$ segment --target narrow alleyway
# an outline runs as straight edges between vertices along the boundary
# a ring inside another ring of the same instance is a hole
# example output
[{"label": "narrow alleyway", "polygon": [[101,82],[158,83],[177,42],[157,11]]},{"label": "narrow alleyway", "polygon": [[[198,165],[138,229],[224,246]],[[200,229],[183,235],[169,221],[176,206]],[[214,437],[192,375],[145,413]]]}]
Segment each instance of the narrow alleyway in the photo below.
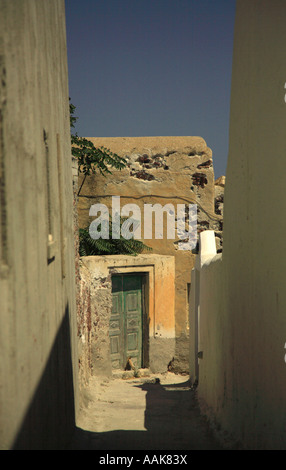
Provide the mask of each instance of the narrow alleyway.
[{"label": "narrow alleyway", "polygon": [[85,405],[81,411],[74,437],[68,449],[72,450],[220,450],[221,448],[211,433],[205,420],[200,414],[195,397],[195,392],[189,385],[188,376],[184,376],[168,373],[161,375],[151,375],[147,377],[122,379],[118,378],[106,379],[92,378],[85,394]]}]

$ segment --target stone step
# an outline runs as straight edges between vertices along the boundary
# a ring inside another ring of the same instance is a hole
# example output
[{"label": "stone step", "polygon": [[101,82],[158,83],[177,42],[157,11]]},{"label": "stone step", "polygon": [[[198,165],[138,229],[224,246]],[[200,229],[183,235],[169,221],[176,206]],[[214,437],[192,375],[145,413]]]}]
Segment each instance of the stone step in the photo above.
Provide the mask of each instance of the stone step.
[{"label": "stone step", "polygon": [[146,368],[142,368],[135,371],[133,370],[125,370],[117,369],[112,371],[112,377],[115,378],[120,378],[124,379],[133,378],[147,377],[151,376],[152,373],[151,373],[150,369]]}]

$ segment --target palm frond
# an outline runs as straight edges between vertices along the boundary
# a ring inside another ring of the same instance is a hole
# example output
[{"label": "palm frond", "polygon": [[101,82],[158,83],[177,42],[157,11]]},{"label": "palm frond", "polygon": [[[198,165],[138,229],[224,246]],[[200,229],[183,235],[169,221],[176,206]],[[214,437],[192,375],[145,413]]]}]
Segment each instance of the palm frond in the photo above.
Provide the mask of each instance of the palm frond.
[{"label": "palm frond", "polygon": [[[79,252],[80,256],[105,255],[109,255],[124,254],[136,256],[137,254],[141,253],[145,250],[151,252],[152,248],[146,245],[140,240],[131,239],[127,240],[121,236],[119,239],[112,239],[112,222],[110,222],[109,232],[110,238],[108,239],[95,239],[91,238],[89,233],[88,228],[79,230]],[[123,221],[122,219],[121,225]]]}]

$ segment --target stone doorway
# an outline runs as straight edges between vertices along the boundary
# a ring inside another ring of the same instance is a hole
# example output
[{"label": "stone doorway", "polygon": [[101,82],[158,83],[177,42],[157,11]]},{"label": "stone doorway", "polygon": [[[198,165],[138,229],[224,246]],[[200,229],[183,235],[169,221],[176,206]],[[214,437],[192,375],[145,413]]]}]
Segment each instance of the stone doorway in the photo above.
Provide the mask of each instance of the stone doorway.
[{"label": "stone doorway", "polygon": [[[81,289],[84,302],[81,309],[83,315],[79,322],[81,328],[79,334],[81,341],[79,345],[79,358],[83,375],[111,375],[114,366],[119,367],[119,371],[124,369],[126,365],[127,352],[131,352],[130,356],[134,358],[132,350],[137,341],[135,331],[130,330],[129,343],[130,348],[126,350],[124,359],[120,344],[122,340],[113,338],[110,342],[110,326],[113,320],[117,320],[112,291],[112,280],[117,276],[122,276],[131,279],[141,278],[141,300],[142,306],[141,329],[141,338],[137,338],[141,345],[141,369],[148,369],[154,373],[162,373],[168,370],[168,365],[175,355],[175,318],[174,314],[175,294],[175,265],[173,256],[141,254],[136,256],[121,255],[93,256],[82,257],[80,270],[81,276]],[[114,323],[114,331],[121,325]],[[120,361],[115,365],[115,360]],[[132,303],[131,297],[128,303]]]},{"label": "stone doorway", "polygon": [[144,274],[140,273],[134,273],[130,274],[116,274],[112,275],[112,307],[109,326],[110,348],[112,369],[124,369],[129,366],[133,366],[138,369],[146,366],[144,359],[143,348],[145,351],[143,334],[144,326],[147,316],[145,311],[144,292]]}]

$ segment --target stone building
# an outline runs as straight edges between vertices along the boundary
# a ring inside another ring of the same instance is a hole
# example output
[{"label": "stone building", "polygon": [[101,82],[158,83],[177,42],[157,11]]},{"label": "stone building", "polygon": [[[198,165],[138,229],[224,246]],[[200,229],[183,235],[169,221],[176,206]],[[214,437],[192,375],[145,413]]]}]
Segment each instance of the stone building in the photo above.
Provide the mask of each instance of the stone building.
[{"label": "stone building", "polygon": [[223,218],[224,204],[224,200],[225,184],[226,180],[225,176],[221,176],[215,180],[214,195],[214,209],[216,214],[220,216],[221,216],[220,224],[219,226],[220,230],[215,230],[216,249],[218,253],[221,253],[223,248]]},{"label": "stone building", "polygon": [[78,402],[77,354],[75,302],[75,263],[73,213],[72,167],[70,140],[69,105],[64,0],[0,0],[0,245],[0,340],[1,350],[0,373],[0,449],[55,449],[63,447],[74,429]]},{"label": "stone building", "polygon": [[[178,210],[179,205],[184,207],[187,226],[188,222],[190,205],[197,204],[197,231],[212,229],[216,231],[218,250],[222,247],[222,217],[218,208],[222,202],[221,195],[214,191],[222,192],[222,186],[215,185],[211,150],[201,137],[127,137],[123,138],[90,138],[97,147],[104,146],[127,160],[127,167],[121,171],[112,170],[112,175],[107,176],[95,175],[87,177],[82,187],[78,203],[79,227],[88,228],[94,219],[90,214],[90,207],[97,203],[104,204],[111,215],[113,196],[120,196],[121,207],[127,204],[137,204],[142,215],[142,230],[141,237],[145,244],[152,248],[152,252],[137,256],[133,261],[134,271],[143,273],[147,265],[155,267],[154,256],[162,264],[164,272],[169,272],[170,259],[173,259],[173,286],[169,285],[169,277],[161,278],[161,295],[157,297],[159,290],[154,293],[156,308],[146,313],[146,318],[142,325],[142,343],[149,351],[139,359],[138,367],[150,367],[154,371],[171,369],[180,372],[189,372],[189,324],[188,319],[191,270],[194,265],[198,246],[189,247],[187,235],[182,239],[179,231]],[[82,258],[82,282],[87,292],[91,283],[99,296],[105,291],[111,303],[112,276],[121,273],[128,267],[128,272],[132,272],[130,259],[120,260],[105,256],[104,263],[97,256],[92,259]],[[88,336],[82,332],[82,351],[88,349],[90,365],[96,369],[99,360],[98,355],[109,357],[108,325],[112,310],[98,305],[91,309],[89,301],[88,311],[91,318]],[[144,220],[144,209],[147,204],[152,205],[158,204],[170,211],[165,216],[163,223],[163,236],[157,239],[154,234],[154,224],[152,236],[146,239],[143,232]],[[177,231],[172,239],[167,237],[167,230],[170,214],[175,217],[175,227]],[[215,197],[219,197],[221,202],[217,202],[215,212]],[[86,323],[86,315],[83,314],[82,325]],[[82,362],[86,355],[82,353]],[[117,351],[117,345],[112,353]],[[108,370],[108,364],[103,366]]]}]

